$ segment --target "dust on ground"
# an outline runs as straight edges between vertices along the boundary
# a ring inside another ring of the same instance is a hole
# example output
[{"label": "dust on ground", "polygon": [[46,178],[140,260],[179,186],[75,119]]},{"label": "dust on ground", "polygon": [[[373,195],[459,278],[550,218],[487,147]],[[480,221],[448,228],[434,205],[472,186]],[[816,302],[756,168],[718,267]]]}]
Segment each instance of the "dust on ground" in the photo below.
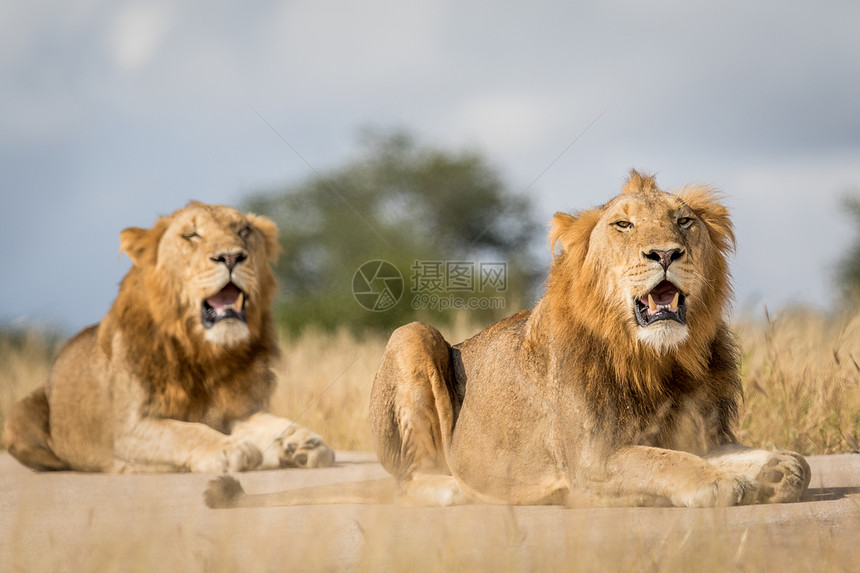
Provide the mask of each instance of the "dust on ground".
[{"label": "dust on ground", "polygon": [[[734,570],[849,571],[860,562],[860,454],[808,457],[813,473],[809,499],[801,503],[709,509],[651,508],[568,509],[559,507],[497,507],[409,508],[386,505],[354,505],[212,510],[204,506],[201,495],[212,476],[196,474],[130,475],[30,472],[5,453],[0,454],[0,571],[181,571],[406,570],[449,571],[614,570],[629,571]],[[249,472],[239,476],[249,494],[294,489],[319,484],[379,479],[387,476],[372,454],[339,451],[335,468]]]}]

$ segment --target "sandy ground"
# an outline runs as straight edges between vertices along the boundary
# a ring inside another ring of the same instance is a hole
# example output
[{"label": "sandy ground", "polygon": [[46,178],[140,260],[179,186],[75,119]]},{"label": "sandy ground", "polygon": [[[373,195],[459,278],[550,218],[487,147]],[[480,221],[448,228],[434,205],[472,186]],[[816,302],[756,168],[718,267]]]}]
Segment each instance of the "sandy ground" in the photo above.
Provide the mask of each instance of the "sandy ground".
[{"label": "sandy ground", "polygon": [[[707,570],[788,571],[857,570],[860,565],[860,455],[809,457],[813,475],[809,501],[793,504],[696,510],[669,508],[568,509],[556,507],[503,507],[407,508],[383,505],[306,506],[278,508],[211,510],[202,504],[202,493],[211,476],[189,474],[113,476],[72,473],[31,473],[5,453],[0,454],[0,571],[217,571],[374,570]],[[239,476],[247,492],[256,493],[386,477],[373,454],[339,452],[337,466],[325,469],[252,472]]]}]

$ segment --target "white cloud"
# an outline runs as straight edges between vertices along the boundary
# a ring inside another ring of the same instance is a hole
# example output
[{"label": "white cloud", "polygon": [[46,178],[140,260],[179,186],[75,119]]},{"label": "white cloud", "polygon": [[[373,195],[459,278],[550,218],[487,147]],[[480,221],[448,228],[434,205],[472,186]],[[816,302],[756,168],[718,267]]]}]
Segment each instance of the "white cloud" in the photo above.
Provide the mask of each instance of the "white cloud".
[{"label": "white cloud", "polygon": [[566,110],[551,98],[540,94],[510,92],[501,90],[487,93],[467,103],[456,111],[451,122],[453,131],[477,142],[481,147],[492,155],[509,156],[531,150],[549,139],[558,128],[559,124],[569,124],[571,110]]},{"label": "white cloud", "polygon": [[743,303],[753,296],[759,296],[772,307],[791,302],[799,302],[829,309],[834,288],[834,268],[840,256],[846,251],[855,231],[850,231],[853,221],[845,214],[840,212],[840,199],[845,194],[860,189],[860,169],[855,152],[832,154],[821,157],[792,157],[770,162],[762,162],[739,169],[727,184],[738,234],[739,248],[735,263],[739,302]]},{"label": "white cloud", "polygon": [[269,50],[272,60],[279,63],[280,72],[293,89],[312,89],[320,96],[330,90],[339,90],[329,94],[343,98],[369,91],[383,94],[387,88],[393,93],[400,91],[400,82],[408,82],[410,78],[425,75],[434,68],[441,48],[438,30],[445,3],[437,2],[401,3],[378,0],[367,2],[339,2],[335,0],[307,0],[287,3],[273,15]]},{"label": "white cloud", "polygon": [[124,71],[133,71],[146,65],[154,58],[161,46],[170,27],[172,16],[170,10],[164,5],[149,3],[139,3],[125,6],[119,10],[113,20],[108,33],[108,48],[116,65]]}]

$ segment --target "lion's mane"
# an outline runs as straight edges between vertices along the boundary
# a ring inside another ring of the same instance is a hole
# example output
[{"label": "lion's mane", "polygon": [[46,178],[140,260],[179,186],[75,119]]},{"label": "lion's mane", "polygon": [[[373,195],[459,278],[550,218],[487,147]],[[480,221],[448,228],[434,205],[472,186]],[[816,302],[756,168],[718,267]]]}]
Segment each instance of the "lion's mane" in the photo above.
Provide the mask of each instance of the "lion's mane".
[{"label": "lion's mane", "polygon": [[[721,205],[715,192],[707,186],[688,186],[676,194],[697,215],[707,228],[707,240],[694,246],[699,273],[708,278],[701,295],[689,301],[690,313],[696,319],[689,324],[689,336],[679,347],[667,355],[631,336],[632,318],[629,310],[613,292],[606,278],[625,269],[612,268],[606,245],[592,242],[593,231],[603,215],[603,206],[570,215],[557,213],[551,225],[549,240],[554,256],[546,287],[546,293],[537,310],[543,327],[539,336],[551,338],[543,348],[553,348],[553,356],[563,357],[565,379],[583,381],[582,391],[596,412],[612,412],[621,420],[635,421],[631,431],[643,433],[657,426],[667,429],[666,420],[654,424],[654,417],[670,410],[669,405],[683,399],[712,400],[727,439],[735,439],[730,433],[737,416],[737,399],[740,395],[740,383],[737,373],[737,348],[725,320],[725,313],[732,294],[727,256],[735,247],[735,237],[727,209]],[[633,172],[621,194],[648,192],[660,193],[653,178]],[[560,244],[562,252],[554,254]]]}]

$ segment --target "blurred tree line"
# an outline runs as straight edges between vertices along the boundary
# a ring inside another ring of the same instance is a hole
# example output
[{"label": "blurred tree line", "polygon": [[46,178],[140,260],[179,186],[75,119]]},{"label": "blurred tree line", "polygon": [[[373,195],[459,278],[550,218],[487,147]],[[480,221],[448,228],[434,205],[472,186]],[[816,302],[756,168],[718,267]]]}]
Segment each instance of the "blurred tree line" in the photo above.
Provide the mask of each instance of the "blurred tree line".
[{"label": "blurred tree line", "polygon": [[[846,253],[842,255],[837,266],[837,282],[845,297],[852,302],[860,302],[860,232],[854,234],[853,242]],[[842,205],[849,217],[854,221],[856,229],[860,229],[860,195],[852,194],[843,198]]]},{"label": "blurred tree line", "polygon": [[390,330],[415,319],[437,324],[450,322],[458,313],[450,308],[459,304],[471,305],[470,316],[487,321],[509,315],[532,303],[542,273],[531,248],[543,238],[542,226],[536,221],[530,198],[513,192],[484,156],[474,151],[456,152],[424,145],[404,131],[367,131],[362,134],[359,156],[343,165],[275,191],[255,194],[242,207],[270,217],[278,224],[283,252],[275,268],[282,291],[274,310],[280,324],[295,333],[309,326],[330,330],[344,325],[358,331],[367,329]]}]

